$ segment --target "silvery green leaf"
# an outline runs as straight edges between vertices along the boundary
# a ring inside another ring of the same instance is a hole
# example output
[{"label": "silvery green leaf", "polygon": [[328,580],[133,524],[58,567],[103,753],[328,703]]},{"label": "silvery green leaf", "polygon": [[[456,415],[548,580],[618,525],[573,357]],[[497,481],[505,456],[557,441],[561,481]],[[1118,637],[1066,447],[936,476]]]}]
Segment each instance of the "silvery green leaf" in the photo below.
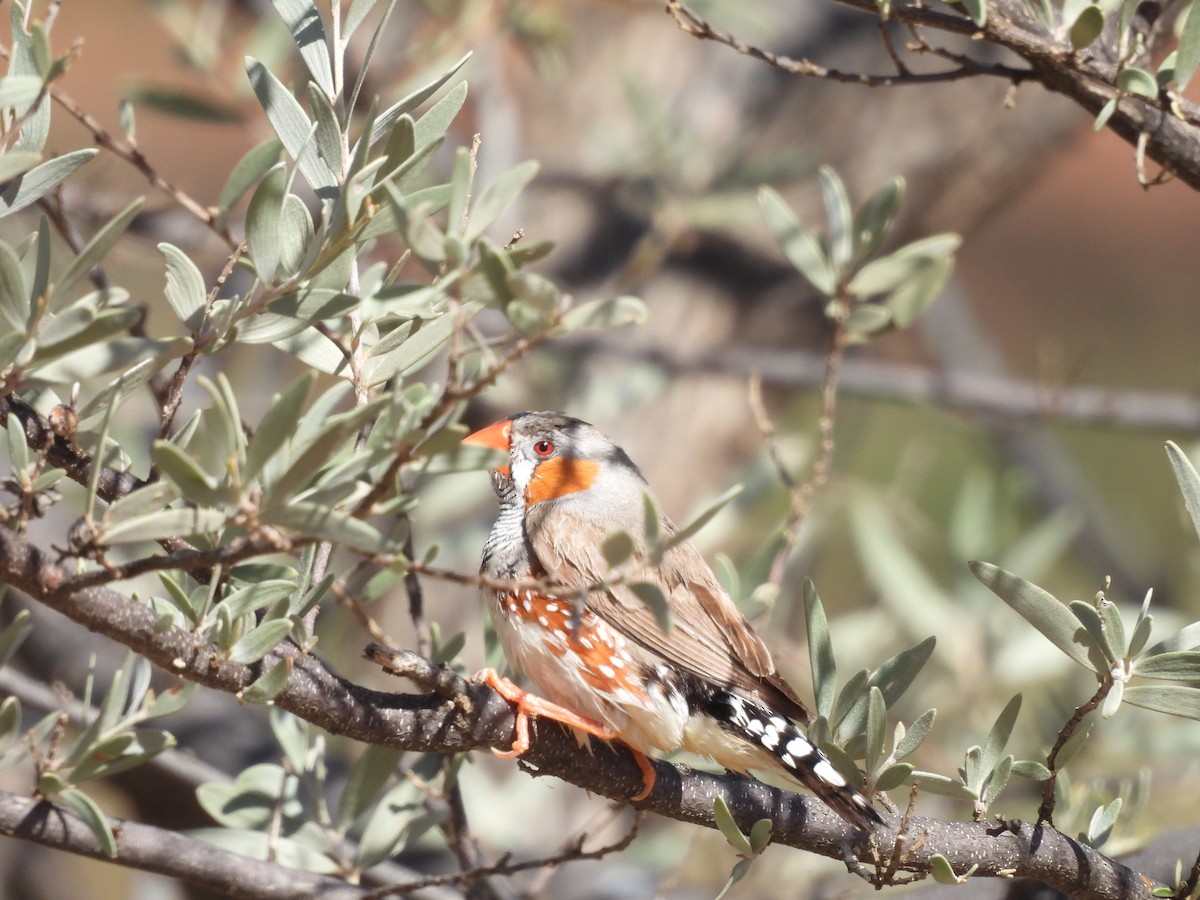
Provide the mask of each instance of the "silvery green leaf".
[{"label": "silvery green leaf", "polygon": [[[1200,476],[1185,453],[1173,442],[1168,441],[1166,445],[1167,453],[1184,500],[1185,507],[1196,531],[1200,535]],[[1196,18],[1200,19],[1200,14]]]},{"label": "silvery green leaf", "polygon": [[1054,761],[1056,771],[1061,771],[1066,768],[1075,757],[1089,738],[1093,730],[1090,713],[1076,728],[1063,744]]},{"label": "silvery green leaf", "polygon": [[773,821],[768,818],[762,818],[755,821],[751,828],[748,836],[754,854],[757,855],[761,853],[769,843],[772,835]]},{"label": "silvery green leaf", "polygon": [[23,108],[14,110],[19,115],[32,104],[42,89],[42,79],[34,75],[10,75],[0,78],[0,108]]},{"label": "silvery green leaf", "polygon": [[326,95],[332,97],[335,91],[329,45],[322,20],[314,4],[308,0],[271,0],[289,30],[313,79]]},{"label": "silvery green leaf", "polygon": [[29,170],[17,178],[8,183],[0,194],[0,217],[19,211],[47,194],[68,177],[78,168],[95,156],[99,150],[95,148],[88,148],[74,151],[49,160]]},{"label": "silvery green leaf", "polygon": [[310,327],[307,323],[291,318],[267,312],[261,312],[238,322],[235,333],[237,342],[244,344],[276,344],[281,341],[294,338]]},{"label": "silvery green leaf", "polygon": [[41,161],[42,155],[37,152],[8,152],[0,156],[0,183],[6,182],[28,171]]},{"label": "silvery green leaf", "polygon": [[290,596],[297,589],[297,585],[292,581],[284,579],[269,579],[234,591],[223,598],[220,603],[231,617],[236,618],[262,609]]},{"label": "silvery green leaf", "polygon": [[885,792],[901,786],[909,780],[915,770],[914,765],[907,763],[898,763],[888,767],[875,779],[875,790]]},{"label": "silvery green leaf", "polygon": [[251,766],[238,774],[234,783],[206,783],[196,789],[196,798],[202,808],[216,821],[227,828],[262,828],[269,823],[275,805],[282,792],[285,806],[296,801],[295,779],[288,779],[280,765],[269,763],[261,763]]},{"label": "silvery green leaf", "polygon": [[176,485],[184,498],[194,502],[211,504],[221,502],[226,492],[222,488],[222,482],[215,477],[205,472],[198,460],[174,444],[168,441],[158,440],[153,443],[152,454],[156,466],[166,478]]},{"label": "silvery green leaf", "polygon": [[849,335],[859,341],[863,341],[893,328],[895,324],[894,317],[889,307],[873,303],[857,303],[851,307],[842,322],[842,328]]},{"label": "silvery green leaf", "polygon": [[71,772],[71,781],[77,784],[93,779],[110,776],[131,769],[148,761],[176,743],[174,737],[166,731],[155,729],[140,729],[118,734],[100,741],[90,748]]},{"label": "silvery green leaf", "polygon": [[759,200],[767,224],[788,261],[820,292],[826,296],[832,296],[836,291],[838,278],[836,269],[827,258],[818,239],[813,232],[802,227],[792,211],[776,191],[765,187],[759,190]]},{"label": "silvery green leaf", "polygon": [[33,626],[30,622],[30,611],[21,609],[0,632],[0,667],[7,664],[13,655],[33,630]]},{"label": "silvery green leaf", "polygon": [[105,856],[114,860],[117,856],[116,840],[108,820],[92,798],[76,788],[66,788],[57,794],[57,799],[72,810],[91,830]]},{"label": "silvery green leaf", "polygon": [[7,417],[6,426],[6,439],[9,447],[10,465],[14,473],[25,474],[30,464],[29,451],[24,428],[20,420],[14,413],[10,412]]},{"label": "silvery green leaf", "polygon": [[540,320],[552,314],[560,307],[563,292],[550,280],[533,272],[518,272],[508,276],[508,288],[513,296],[526,303],[535,310]]},{"label": "silvery green leaf", "polygon": [[821,191],[827,218],[830,253],[834,267],[841,270],[849,263],[853,255],[853,216],[844,183],[833,168],[823,164],[818,170]]},{"label": "silvery green leaf", "polygon": [[727,805],[722,797],[718,795],[714,801],[713,809],[714,821],[722,835],[738,855],[747,858],[752,857],[754,853],[753,847],[748,839],[739,829]]},{"label": "silvery green leaf", "polygon": [[219,222],[223,225],[231,207],[279,161],[283,146],[278,138],[273,137],[252,148],[240,159],[231,172],[218,198]]},{"label": "silvery green leaf", "polygon": [[662,631],[670,632],[673,627],[673,617],[665,596],[659,586],[650,582],[633,582],[627,585],[629,589],[654,615],[657,623]]},{"label": "silvery green leaf", "polygon": [[1152,633],[1153,627],[1153,616],[1149,613],[1149,609],[1152,597],[1152,590],[1147,590],[1127,651],[1127,657],[1136,659],[1146,646]]},{"label": "silvery green leaf", "polygon": [[454,316],[442,315],[430,321],[399,326],[410,332],[404,341],[395,349],[380,356],[375,355],[378,348],[373,349],[367,367],[368,383],[372,385],[383,383],[399,375],[406,375],[430,362],[447,344],[455,327]]},{"label": "silvery green leaf", "polygon": [[1069,27],[1069,34],[1072,47],[1076,51],[1084,49],[1096,40],[1102,32],[1104,27],[1104,15],[1100,8],[1093,4],[1084,7]]},{"label": "silvery green leaf", "polygon": [[989,806],[997,799],[1007,785],[1013,767],[1014,759],[1013,755],[1008,755],[1000,760],[988,779],[986,787],[981,798],[984,805]]},{"label": "silvery green leaf", "polygon": [[78,349],[44,363],[40,362],[30,368],[29,379],[40,385],[53,386],[85,381],[95,376],[114,370],[133,367],[137,363],[153,358],[161,360],[181,357],[193,346],[189,339],[158,340],[138,337],[123,337],[109,340],[98,346],[89,346]]},{"label": "silvery green leaf", "polygon": [[395,121],[402,115],[410,113],[432,96],[447,82],[470,57],[469,52],[451,66],[452,67],[437,79],[403,98],[378,116],[371,131],[370,144],[372,145],[389,133]]},{"label": "silvery green leaf", "polygon": [[973,574],[988,588],[1022,616],[1058,648],[1081,666],[1096,671],[1091,657],[1098,649],[1078,620],[1060,601],[1039,587],[994,565],[973,561],[968,564]]},{"label": "silvery green leaf", "polygon": [[198,686],[193,682],[185,682],[181,682],[152,696],[149,703],[145,705],[145,715],[149,718],[155,718],[170,715],[184,708],[195,694]]},{"label": "silvery green leaf", "polygon": [[1123,699],[1125,684],[1123,681],[1115,680],[1111,686],[1100,707],[1100,714],[1102,718],[1109,719],[1113,717],[1118,710]]},{"label": "silvery green leaf", "polygon": [[371,554],[385,552],[388,543],[385,537],[369,523],[332,508],[312,503],[293,501],[285,506],[275,507],[262,515],[263,521],[295,531],[299,533]]},{"label": "silvery green leaf", "polygon": [[1109,99],[1103,106],[1097,116],[1093,124],[1093,130],[1097,132],[1101,130],[1107,123],[1116,110],[1120,101],[1120,94]]},{"label": "silvery green leaf", "polygon": [[877,687],[872,686],[868,692],[865,767],[868,772],[876,771],[883,759],[886,742],[886,710],[882,693]]},{"label": "silvery green leaf", "polygon": [[38,336],[38,348],[33,360],[40,366],[49,361],[80,349],[101,344],[113,336],[127,331],[143,314],[137,309],[130,307],[120,307],[101,310],[97,313],[90,304],[82,302],[71,306],[46,320]]},{"label": "silvery green leaf", "polygon": [[[870,672],[865,669],[860,669],[843,685],[833,705],[832,711],[828,719],[830,724],[835,731],[841,731],[841,726],[853,708],[861,704],[865,705],[865,695],[869,684]],[[854,729],[847,729],[852,733]]]},{"label": "silvery green leaf", "polygon": [[[287,469],[270,484],[262,503],[263,511],[277,505],[283,505],[308,484],[310,480],[340,452],[347,450],[353,436],[367,419],[377,414],[386,397],[362,407],[342,413],[332,414],[327,412],[327,404],[319,400],[310,408],[302,424],[303,430],[293,435],[292,446],[297,450]],[[313,423],[311,417],[323,412],[325,416]],[[315,425],[311,430],[304,428],[307,424]],[[326,400],[337,399],[327,395]]]},{"label": "silvery green leaf", "polygon": [[948,233],[931,236],[908,244],[889,255],[868,263],[854,275],[846,287],[850,292],[862,298],[890,292],[919,274],[936,262],[952,255],[962,243],[958,235]]},{"label": "silvery green leaf", "polygon": [[256,704],[270,704],[286,686],[293,667],[293,662],[291,658],[285,658],[273,665],[250,685],[238,693],[238,699],[244,702]]},{"label": "silvery green leaf", "polygon": [[166,263],[166,282],[165,295],[175,314],[194,334],[202,327],[207,301],[207,291],[203,277],[194,263],[183,251],[167,242],[157,244],[165,259]]},{"label": "silvery green leaf", "polygon": [[336,177],[320,157],[311,138],[315,126],[291,92],[261,63],[247,56],[246,67],[253,89],[271,124],[288,153],[296,162],[301,173],[314,191],[321,195],[336,187]]},{"label": "silvery green leaf", "polygon": [[1196,3],[1189,4],[1183,18],[1182,28],[1179,33],[1179,41],[1174,69],[1174,76],[1177,92],[1183,93],[1200,63],[1200,13],[1196,13]]},{"label": "silvery green leaf", "polygon": [[986,0],[962,0],[963,6],[976,26],[981,28],[986,24],[987,18],[987,7]]},{"label": "silvery green leaf", "polygon": [[229,650],[228,658],[230,662],[245,664],[256,662],[264,657],[288,635],[292,627],[291,619],[286,618],[268,621],[241,636]]},{"label": "silvery green leaf", "polygon": [[1192,681],[1200,681],[1200,651],[1188,650],[1161,653],[1157,655],[1144,657],[1137,662],[1134,670],[1135,674],[1146,677],[1169,680]]},{"label": "silvery green leaf", "polygon": [[287,178],[286,169],[282,163],[272,168],[259,183],[250,201],[246,216],[246,236],[249,253],[259,277],[265,285],[272,282],[279,267],[282,251],[282,241],[280,235]]},{"label": "silvery green leaf", "polygon": [[404,754],[402,749],[369,744],[362,752],[351,771],[341,795],[338,806],[336,822],[339,829],[349,829],[356,819],[374,803],[384,786],[392,776]]},{"label": "silvery green leaf", "polygon": [[1087,841],[1092,847],[1099,848],[1107,841],[1116,822],[1122,806],[1122,798],[1117,797],[1106,806],[1097,808],[1090,819],[1086,834]]},{"label": "silvery green leaf", "polygon": [[1032,780],[1036,782],[1042,782],[1050,778],[1052,774],[1048,768],[1040,762],[1029,760],[1016,760],[1012,767],[1012,774]]},{"label": "silvery green leaf", "polygon": [[444,137],[450,125],[464,104],[468,93],[467,81],[462,81],[449,90],[445,96],[434,105],[414,123],[413,136],[417,147],[425,146]]},{"label": "silvery green leaf", "polygon": [[583,303],[568,310],[563,318],[562,323],[566,330],[571,331],[595,328],[616,328],[631,324],[642,324],[647,320],[649,313],[645,303],[638,298],[630,296],[618,296]]},{"label": "silvery green leaf", "polygon": [[100,540],[105,545],[143,541],[149,541],[203,534],[210,534],[220,531],[225,526],[226,514],[222,509],[185,508],[181,509],[166,509],[137,516],[109,524],[102,522]]},{"label": "silvery green leaf", "polygon": [[983,784],[990,771],[983,764],[982,749],[978,746],[972,746],[965,754],[962,772],[962,779],[965,786],[975,798],[979,799]]},{"label": "silvery green leaf", "polygon": [[905,182],[901,177],[895,177],[873,194],[855,216],[853,237],[854,245],[853,261],[863,261],[872,256],[879,248],[890,231],[904,194]]},{"label": "silvery green leaf", "polygon": [[[930,873],[936,882],[947,885],[960,885],[966,882],[978,867],[978,864],[972,865],[969,870],[960,875],[955,874],[951,865],[944,855],[934,854],[931,858],[931,866]],[[979,6],[983,6],[983,0],[976,0]]]},{"label": "silvery green leaf", "polygon": [[837,669],[826,615],[812,579],[806,579],[804,585],[804,596],[807,637],[817,713],[833,722],[833,709],[837,686]]},{"label": "silvery green leaf", "polygon": [[1115,83],[1118,90],[1150,99],[1157,98],[1159,91],[1159,86],[1157,80],[1152,73],[1137,67],[1129,66],[1118,72]]},{"label": "silvery green leaf", "polygon": [[314,371],[308,370],[282,393],[274,396],[268,410],[248,443],[245,462],[242,469],[242,478],[248,482],[256,478],[267,461],[273,457],[287,442],[293,426],[300,420],[300,415],[317,377]]},{"label": "silvery green leaf", "polygon": [[905,328],[914,322],[941,293],[953,270],[955,262],[952,257],[933,260],[927,265],[922,267],[911,277],[880,302],[891,314],[894,326],[898,328]]},{"label": "silvery green leaf", "polygon": [[1110,601],[1105,601],[1100,604],[1099,612],[1104,628],[1107,645],[1112,653],[1114,659],[1123,659],[1127,653],[1127,645],[1124,621],[1116,604]]},{"label": "silvery green leaf", "polygon": [[28,286],[19,260],[15,252],[7,242],[0,241],[0,317],[15,331],[24,332],[31,314],[31,304]]},{"label": "silvery green leaf", "polygon": [[6,753],[17,737],[21,722],[21,712],[19,700],[14,696],[9,696],[0,703],[0,753]]},{"label": "silvery green leaf", "polygon": [[602,545],[602,552],[606,562],[610,568],[616,568],[632,558],[635,551],[633,539],[627,532],[619,531],[610,534],[606,537]]},{"label": "silvery green leaf", "polygon": [[57,279],[54,289],[56,300],[65,299],[68,292],[79,280],[87,275],[107,254],[123,235],[136,215],[140,210],[145,198],[139,196],[102,227],[79,253],[68,269]]},{"label": "silvery green leaf", "polygon": [[1154,655],[1159,653],[1193,649],[1200,646],[1200,622],[1195,622],[1186,626],[1174,635],[1157,643],[1147,651],[1147,655]]},{"label": "silvery green leaf", "polygon": [[730,889],[746,876],[753,862],[753,858],[742,858],[732,868],[729,877],[718,894],[714,898],[714,900],[724,900]]},{"label": "silvery green leaf", "polygon": [[341,318],[360,304],[360,298],[337,290],[320,288],[311,288],[301,291],[288,293],[272,301],[267,307],[270,312],[279,315],[291,317],[306,323]]},{"label": "silvery green leaf", "polygon": [[273,346],[321,372],[348,378],[350,373],[348,360],[338,345],[314,328],[308,328],[298,334],[273,342]]},{"label": "silvery green leaf", "polygon": [[910,725],[902,737],[897,740],[894,751],[894,755],[897,760],[905,758],[917,749],[927,736],[933,726],[936,715],[936,709],[929,709]]},{"label": "silvery green leaf", "polygon": [[462,235],[468,243],[481,236],[512,203],[529,182],[534,178],[540,167],[535,161],[525,161],[503,173],[494,183],[485,188],[472,205],[469,211],[468,224]]},{"label": "silvery green leaf", "polygon": [[742,493],[743,487],[740,483],[725,491],[707,506],[689,522],[667,540],[664,549],[676,546],[688,540],[702,529],[723,509],[733,500]]},{"label": "silvery green leaf", "polygon": [[423,810],[420,791],[415,784],[407,779],[401,779],[387,791],[375,804],[363,829],[356,855],[356,863],[365,869],[390,857],[405,842],[406,830]]},{"label": "silvery green leaf", "polygon": [[[1068,607],[1086,630],[1093,643],[1100,651],[1103,656],[1103,662],[1111,665],[1117,658],[1110,647],[1108,637],[1099,614],[1091,603],[1079,600],[1069,602]],[[1093,659],[1093,666],[1099,670],[1101,659]]]},{"label": "silvery green leaf", "polygon": [[922,792],[931,793],[956,799],[971,800],[976,799],[976,795],[959,780],[935,773],[917,770],[911,774],[911,782],[919,785]]},{"label": "silvery green leaf", "polygon": [[1055,28],[1054,12],[1048,0],[1023,0],[1023,4],[1026,10],[1042,27],[1047,32],[1051,31]]}]

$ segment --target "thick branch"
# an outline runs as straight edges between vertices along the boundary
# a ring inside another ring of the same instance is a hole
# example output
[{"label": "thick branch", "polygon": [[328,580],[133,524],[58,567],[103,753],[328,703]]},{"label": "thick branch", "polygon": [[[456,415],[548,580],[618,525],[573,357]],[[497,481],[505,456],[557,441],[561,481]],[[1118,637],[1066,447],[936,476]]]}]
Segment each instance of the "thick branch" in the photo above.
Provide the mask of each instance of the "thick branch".
[{"label": "thick branch", "polygon": [[[434,695],[387,694],[354,685],[333,674],[321,661],[285,641],[262,662],[266,667],[285,657],[293,660],[293,673],[275,703],[329,732],[364,742],[427,752],[459,752],[493,746],[512,746],[514,719],[509,705],[483,684],[468,684],[466,704]],[[1081,899],[1149,897],[1147,884],[1133,871],[1054,830],[1015,825],[1008,829],[914,817],[909,831],[924,839],[911,841],[903,869],[927,872],[932,854],[941,853],[958,872],[977,864],[977,876],[1030,876]],[[241,690],[253,680],[256,668],[224,661],[209,645],[197,645],[192,635],[175,627],[157,633],[152,610],[104,587],[62,591],[62,574],[43,553],[9,532],[0,532],[0,581],[12,584],[47,606],[141,654],[164,669],[210,687],[229,692]],[[895,839],[894,829],[882,828],[871,838],[855,832],[820,802],[733,775],[717,776],[658,761],[656,784],[651,794],[635,806],[680,820],[715,828],[712,811],[716,797],[722,797],[744,830],[761,817],[774,821],[773,840],[841,860],[850,846],[860,860],[887,862]],[[604,744],[582,749],[562,728],[542,727],[522,762],[615,801],[635,795],[643,785],[640,770],[628,752]]]},{"label": "thick branch", "polygon": [[368,891],[334,878],[313,874],[242,856],[176,833],[127,820],[109,818],[116,839],[117,855],[113,860],[106,856],[89,827],[72,812],[58,805],[0,791],[0,833],[87,857],[171,876],[221,893],[229,897],[254,899],[320,897],[324,900],[348,900],[365,896]]}]

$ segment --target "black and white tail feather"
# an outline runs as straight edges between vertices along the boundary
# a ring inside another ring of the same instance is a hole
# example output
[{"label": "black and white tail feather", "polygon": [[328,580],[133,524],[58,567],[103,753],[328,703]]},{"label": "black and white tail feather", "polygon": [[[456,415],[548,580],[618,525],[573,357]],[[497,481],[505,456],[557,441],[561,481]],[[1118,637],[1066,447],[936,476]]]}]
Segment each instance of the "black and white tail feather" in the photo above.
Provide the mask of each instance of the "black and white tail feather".
[{"label": "black and white tail feather", "polygon": [[720,690],[711,698],[712,713],[725,729],[743,739],[760,746],[773,755],[783,769],[809,789],[836,813],[856,828],[869,831],[884,821],[863,794],[851,786],[820,750],[815,747],[796,724],[766,707],[726,690]]}]

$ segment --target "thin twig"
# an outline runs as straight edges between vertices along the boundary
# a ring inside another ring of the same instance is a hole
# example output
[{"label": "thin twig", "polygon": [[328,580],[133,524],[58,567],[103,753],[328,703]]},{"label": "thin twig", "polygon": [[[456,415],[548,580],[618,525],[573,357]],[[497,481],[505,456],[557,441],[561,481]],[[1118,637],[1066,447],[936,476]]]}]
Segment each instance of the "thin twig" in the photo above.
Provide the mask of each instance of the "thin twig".
[{"label": "thin twig", "polygon": [[806,58],[798,59],[766,50],[742,41],[733,34],[717,30],[679,0],[667,0],[666,9],[682,31],[702,40],[710,40],[727,46],[742,55],[759,60],[788,73],[819,79],[868,87],[888,87],[948,82],[979,76],[992,76],[1015,82],[1035,78],[1033,69],[1018,69],[1008,66],[967,59],[951,70],[922,73],[911,72],[900,64],[898,74],[886,75],[846,72],[824,67]]},{"label": "thin twig", "polygon": [[617,841],[592,851],[582,851],[582,845],[587,835],[581,836],[570,849],[555,855],[517,863],[502,863],[489,867],[456,874],[430,877],[410,884],[393,886],[370,892],[363,900],[381,900],[388,897],[404,895],[427,887],[468,883],[489,877],[509,875],[532,869],[553,868],[569,862],[600,859],[613,853],[622,851],[630,845],[636,837],[645,813],[637,812],[628,832]]},{"label": "thin twig", "polygon": [[1058,772],[1056,768],[1056,763],[1058,755],[1068,740],[1075,732],[1085,716],[1099,707],[1113,686],[1114,680],[1111,675],[1105,677],[1093,697],[1086,703],[1077,708],[1072,716],[1060,731],[1052,748],[1047,757],[1046,764],[1051,774],[1043,784],[1042,800],[1038,810],[1038,822],[1051,825],[1056,801],[1055,790]]}]

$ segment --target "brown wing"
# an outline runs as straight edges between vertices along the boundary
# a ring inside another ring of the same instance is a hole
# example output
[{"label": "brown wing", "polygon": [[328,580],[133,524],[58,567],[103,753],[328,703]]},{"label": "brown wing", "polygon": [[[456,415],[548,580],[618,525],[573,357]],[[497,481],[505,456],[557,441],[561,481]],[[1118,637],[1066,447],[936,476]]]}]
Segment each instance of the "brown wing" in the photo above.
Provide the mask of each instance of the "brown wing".
[{"label": "brown wing", "polygon": [[[764,699],[793,718],[807,724],[810,714],[787,682],[777,674],[768,649],[713,576],[711,569],[689,541],[669,549],[661,563],[633,576],[632,580],[654,581],[667,596],[673,613],[673,628],[669,635],[661,630],[652,611],[623,584],[589,593],[588,607],[628,637],[658,657],[711,683],[728,685]],[[580,587],[602,581],[609,571],[601,549],[606,533],[597,523],[578,518],[559,506],[531,508],[528,532],[534,554],[548,576],[563,585]],[[664,534],[674,530],[665,522]]]}]

